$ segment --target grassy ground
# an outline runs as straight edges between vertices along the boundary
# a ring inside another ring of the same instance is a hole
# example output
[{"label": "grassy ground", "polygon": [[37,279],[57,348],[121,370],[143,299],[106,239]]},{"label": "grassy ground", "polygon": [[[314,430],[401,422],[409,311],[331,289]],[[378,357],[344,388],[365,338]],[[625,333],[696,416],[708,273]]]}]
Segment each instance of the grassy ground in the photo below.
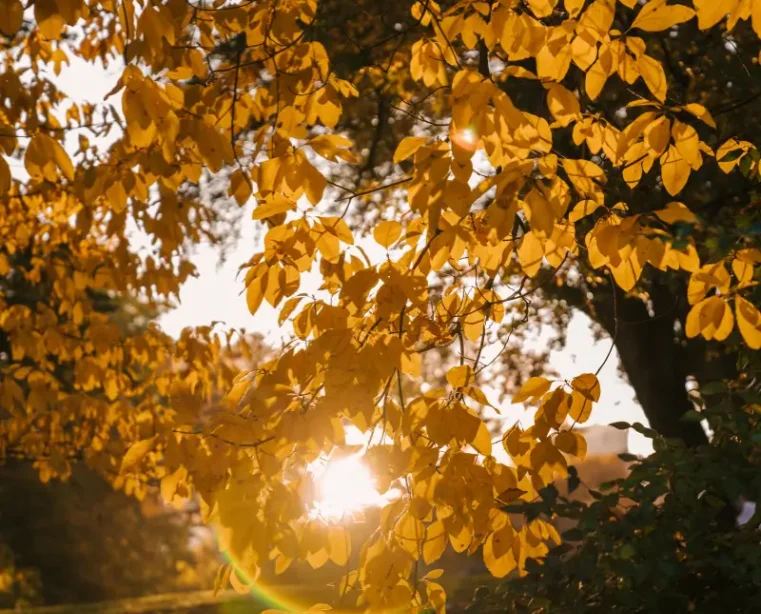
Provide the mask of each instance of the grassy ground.
[{"label": "grassy ground", "polygon": [[[264,610],[272,606],[249,597],[240,595],[232,591],[224,591],[214,596],[212,591],[197,591],[184,593],[174,593],[145,597],[84,604],[72,604],[31,608],[22,610],[27,614],[219,614],[259,614]],[[481,586],[487,586],[492,591],[499,583],[487,575],[476,574],[449,579],[449,604],[448,611],[455,612],[461,611],[470,601],[476,589]],[[281,588],[283,593],[295,596],[304,591],[302,587]],[[18,610],[0,610],[0,614],[18,614]],[[305,602],[309,599],[299,599]]]}]

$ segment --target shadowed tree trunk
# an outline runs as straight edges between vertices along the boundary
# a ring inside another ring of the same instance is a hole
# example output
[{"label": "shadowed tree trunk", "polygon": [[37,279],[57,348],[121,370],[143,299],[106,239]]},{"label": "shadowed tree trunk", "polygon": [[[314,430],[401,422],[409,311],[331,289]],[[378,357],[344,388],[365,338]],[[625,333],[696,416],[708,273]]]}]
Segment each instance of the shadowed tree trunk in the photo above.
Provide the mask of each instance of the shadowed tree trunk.
[{"label": "shadowed tree trunk", "polygon": [[653,277],[649,287],[649,305],[639,298],[629,297],[617,286],[612,292],[610,285],[598,286],[592,289],[592,300],[587,300],[587,288],[558,289],[559,297],[567,301],[571,307],[580,309],[600,325],[614,341],[625,374],[652,428],[664,437],[681,439],[687,446],[697,446],[708,442],[707,437],[700,423],[683,421],[683,415],[694,407],[687,393],[687,382],[690,375],[699,383],[737,377],[736,356],[713,347],[702,339],[687,340],[684,334],[686,314],[689,310],[684,287],[669,287],[659,277]]}]

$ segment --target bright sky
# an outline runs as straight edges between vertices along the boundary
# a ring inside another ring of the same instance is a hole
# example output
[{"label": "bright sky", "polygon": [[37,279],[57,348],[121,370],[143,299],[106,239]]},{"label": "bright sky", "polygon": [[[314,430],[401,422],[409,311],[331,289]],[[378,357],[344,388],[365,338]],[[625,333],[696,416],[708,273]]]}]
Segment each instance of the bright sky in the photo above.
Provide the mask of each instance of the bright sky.
[{"label": "bright sky", "polygon": [[[161,317],[160,324],[169,334],[176,335],[186,326],[205,325],[217,320],[229,326],[262,333],[271,343],[278,344],[282,334],[277,324],[276,312],[265,302],[255,316],[251,316],[246,307],[242,281],[238,275],[238,267],[260,248],[255,237],[255,223],[248,214],[251,210],[250,205],[241,217],[240,238],[222,265],[217,249],[207,246],[199,246],[195,260],[199,276],[185,284],[181,292],[180,306]],[[588,319],[581,313],[572,318],[568,333],[568,345],[566,350],[552,353],[550,364],[563,378],[570,378],[585,372],[595,372],[603,361],[610,347],[610,340],[595,343],[590,332]],[[614,421],[647,422],[641,409],[635,401],[633,390],[618,374],[618,357],[614,350],[599,375],[602,391],[600,400],[588,424],[607,424]],[[72,66],[65,67],[57,81],[64,91],[77,101],[101,102],[104,96],[113,86],[121,73],[121,68],[115,65],[105,72],[72,57]],[[633,453],[647,453],[650,449],[649,441],[635,433],[630,433],[629,448]],[[120,96],[115,96],[108,101],[118,107]],[[14,175],[23,173],[17,162],[14,166]],[[513,407],[508,410],[512,417],[517,408]]]}]

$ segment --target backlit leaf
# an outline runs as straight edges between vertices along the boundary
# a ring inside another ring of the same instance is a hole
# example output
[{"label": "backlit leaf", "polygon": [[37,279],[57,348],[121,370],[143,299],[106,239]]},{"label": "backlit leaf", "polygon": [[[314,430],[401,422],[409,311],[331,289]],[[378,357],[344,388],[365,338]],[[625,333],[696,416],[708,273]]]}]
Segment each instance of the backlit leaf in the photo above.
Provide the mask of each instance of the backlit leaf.
[{"label": "backlit leaf", "polygon": [[743,338],[750,348],[756,350],[761,348],[761,314],[756,307],[747,300],[737,294],[735,297],[735,310],[738,327]]},{"label": "backlit leaf", "polygon": [[402,228],[400,223],[392,220],[388,220],[379,223],[373,231],[373,236],[376,242],[383,247],[388,248],[400,237]]},{"label": "backlit leaf", "polygon": [[650,32],[658,32],[689,20],[695,15],[695,11],[685,6],[679,5],[670,5],[666,4],[666,0],[649,0],[642,9],[637,16],[631,27]]},{"label": "backlit leaf", "polygon": [[120,472],[127,473],[136,468],[145,457],[149,453],[153,450],[158,439],[158,434],[148,439],[142,440],[132,444],[125,454],[122,460]]},{"label": "backlit leaf", "polygon": [[394,154],[394,163],[398,163],[410,157],[429,140],[425,137],[414,137],[410,136],[404,138],[399,144]]},{"label": "backlit leaf", "polygon": [[533,401],[544,395],[550,388],[551,383],[547,378],[535,376],[524,383],[515,395],[513,395],[512,402],[516,404],[521,403],[528,400]]},{"label": "backlit leaf", "polygon": [[462,365],[451,368],[447,373],[446,378],[450,385],[457,388],[461,388],[472,383],[474,379],[474,370],[468,365]]},{"label": "backlit leaf", "polygon": [[683,189],[687,182],[691,171],[689,163],[683,157],[675,145],[670,145],[667,152],[661,158],[661,174],[664,186],[670,195],[675,196]]}]

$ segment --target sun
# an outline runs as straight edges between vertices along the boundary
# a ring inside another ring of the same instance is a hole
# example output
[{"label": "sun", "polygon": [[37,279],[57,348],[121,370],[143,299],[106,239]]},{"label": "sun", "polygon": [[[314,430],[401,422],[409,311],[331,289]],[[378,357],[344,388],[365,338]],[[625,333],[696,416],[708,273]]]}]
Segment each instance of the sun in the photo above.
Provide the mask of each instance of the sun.
[{"label": "sun", "polygon": [[451,136],[452,140],[460,147],[468,151],[475,151],[478,145],[479,137],[476,131],[471,127],[467,127],[469,128],[454,130]]},{"label": "sun", "polygon": [[372,474],[358,456],[352,456],[337,460],[328,460],[324,459],[317,461],[312,468],[317,488],[317,496],[314,508],[314,515],[330,519],[341,519],[350,514],[367,507],[382,505],[387,499],[377,491]]}]

